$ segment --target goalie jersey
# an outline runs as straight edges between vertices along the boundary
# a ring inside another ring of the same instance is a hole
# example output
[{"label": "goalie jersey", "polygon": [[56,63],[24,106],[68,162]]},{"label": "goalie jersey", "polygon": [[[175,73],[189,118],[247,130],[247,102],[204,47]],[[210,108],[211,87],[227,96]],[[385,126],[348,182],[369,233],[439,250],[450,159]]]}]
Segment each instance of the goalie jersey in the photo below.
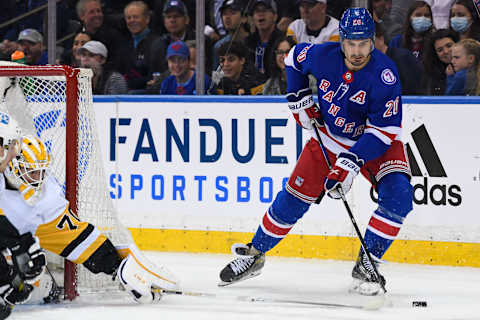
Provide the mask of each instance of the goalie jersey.
[{"label": "goalie jersey", "polygon": [[[41,247],[78,264],[84,263],[104,244],[107,239],[99,230],[89,223],[80,221],[77,216],[69,210],[69,203],[65,198],[61,188],[53,176],[48,176],[41,189],[37,200],[34,205],[29,205],[26,201],[27,194],[22,194],[19,190],[7,188],[4,176],[0,174],[0,216],[6,217],[20,235],[29,232],[39,238]],[[2,220],[2,230],[6,229],[5,224]]]},{"label": "goalie jersey", "polygon": [[311,74],[317,79],[319,107],[326,126],[319,129],[322,141],[329,150],[337,154],[348,150],[366,162],[382,155],[390,146],[394,140],[400,140],[401,136],[402,103],[401,98],[401,87],[396,65],[386,56],[375,48],[371,53],[371,59],[364,68],[355,72],[350,71],[346,66],[340,43],[329,42],[324,44],[313,44],[303,43],[296,45],[285,59],[288,84],[287,97],[291,111],[314,102],[309,87],[308,75]]}]

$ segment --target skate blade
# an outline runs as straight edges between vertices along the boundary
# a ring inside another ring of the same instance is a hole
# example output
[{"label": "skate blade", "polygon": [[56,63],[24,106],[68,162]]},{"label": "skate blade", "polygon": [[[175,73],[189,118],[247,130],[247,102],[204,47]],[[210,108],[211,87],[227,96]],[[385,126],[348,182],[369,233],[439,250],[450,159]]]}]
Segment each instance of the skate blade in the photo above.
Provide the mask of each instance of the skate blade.
[{"label": "skate blade", "polygon": [[357,294],[364,296],[379,296],[384,294],[379,283],[367,282],[357,279],[353,279],[353,281],[349,288],[348,292],[350,293]]},{"label": "skate blade", "polygon": [[246,280],[257,276],[261,274],[261,270],[253,272],[252,273],[244,277],[237,280],[232,281],[230,282],[220,281],[218,284],[219,287],[223,287]]}]

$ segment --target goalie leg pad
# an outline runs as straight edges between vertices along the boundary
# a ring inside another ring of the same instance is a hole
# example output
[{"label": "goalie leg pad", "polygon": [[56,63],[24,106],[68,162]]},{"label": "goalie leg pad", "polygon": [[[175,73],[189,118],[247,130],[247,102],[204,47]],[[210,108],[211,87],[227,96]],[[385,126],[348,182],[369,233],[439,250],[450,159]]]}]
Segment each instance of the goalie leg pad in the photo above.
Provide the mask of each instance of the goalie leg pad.
[{"label": "goalie leg pad", "polygon": [[117,273],[120,281],[123,286],[133,297],[135,301],[142,303],[150,303],[160,299],[160,294],[156,291],[151,289],[180,290],[179,280],[169,270],[162,266],[157,266],[146,258],[133,244],[126,248],[118,248],[119,256],[124,256],[129,253],[121,262]]}]

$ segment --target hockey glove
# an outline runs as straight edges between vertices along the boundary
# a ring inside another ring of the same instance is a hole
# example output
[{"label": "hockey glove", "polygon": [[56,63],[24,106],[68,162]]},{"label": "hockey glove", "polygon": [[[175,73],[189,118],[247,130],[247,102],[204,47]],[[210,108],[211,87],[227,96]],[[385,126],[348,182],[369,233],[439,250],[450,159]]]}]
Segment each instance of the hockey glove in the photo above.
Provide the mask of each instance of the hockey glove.
[{"label": "hockey glove", "polygon": [[31,285],[23,283],[15,267],[11,262],[11,257],[10,250],[5,249],[1,251],[0,260],[0,297],[4,300],[5,304],[12,305],[23,303],[28,300],[33,289]]},{"label": "hockey glove", "polygon": [[0,296],[6,304],[11,305],[21,304],[26,303],[29,299],[33,290],[33,286],[29,284],[23,283],[20,288],[16,288],[11,284],[7,284],[3,286],[0,286]]},{"label": "hockey glove", "polygon": [[340,187],[342,188],[343,194],[346,194],[350,189],[354,179],[360,171],[361,166],[363,166],[364,162],[362,159],[360,159],[353,153],[342,152],[338,154],[337,160],[335,164],[326,178],[324,186],[327,194],[330,198],[336,199],[340,199],[341,195],[338,189]]},{"label": "hockey glove", "polygon": [[45,254],[43,250],[40,246],[38,238],[31,235],[31,233],[26,233],[20,237],[19,242],[11,248],[12,256],[14,263],[18,269],[21,276],[27,283],[34,283],[43,273],[47,263]]},{"label": "hockey glove", "polygon": [[305,97],[301,100],[297,102],[289,102],[289,107],[292,112],[297,124],[306,129],[312,129],[312,123],[318,127],[324,126],[324,122],[319,108],[314,102],[313,97],[310,95]]}]

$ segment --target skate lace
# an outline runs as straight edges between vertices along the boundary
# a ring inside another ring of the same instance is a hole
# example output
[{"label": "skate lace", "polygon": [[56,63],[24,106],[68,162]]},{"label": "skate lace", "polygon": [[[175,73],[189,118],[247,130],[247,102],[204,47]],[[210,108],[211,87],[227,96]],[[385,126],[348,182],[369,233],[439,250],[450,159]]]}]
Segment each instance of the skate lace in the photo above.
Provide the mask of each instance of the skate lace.
[{"label": "skate lace", "polygon": [[366,254],[364,254],[362,258],[362,264],[363,266],[369,274],[373,277],[375,276],[375,271],[373,266],[370,262]]},{"label": "skate lace", "polygon": [[237,275],[245,271],[251,266],[254,261],[254,257],[250,257],[248,258],[236,259],[230,263],[230,266],[233,272]]}]

